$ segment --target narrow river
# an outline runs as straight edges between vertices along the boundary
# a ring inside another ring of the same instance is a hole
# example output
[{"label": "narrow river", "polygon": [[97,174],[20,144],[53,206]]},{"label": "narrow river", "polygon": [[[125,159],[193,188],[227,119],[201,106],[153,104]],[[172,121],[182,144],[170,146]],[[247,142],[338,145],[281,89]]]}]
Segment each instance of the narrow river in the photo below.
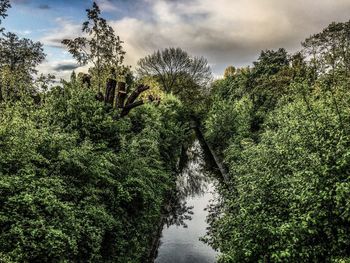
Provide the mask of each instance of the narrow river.
[{"label": "narrow river", "polygon": [[204,164],[203,153],[197,140],[188,152],[189,160],[184,171],[177,181],[177,186],[179,193],[179,203],[163,228],[157,257],[155,261],[157,263],[209,263],[216,262],[217,252],[200,240],[206,233],[207,224],[206,219],[208,212],[206,209],[210,201],[214,199],[214,187],[213,182],[204,168]]}]

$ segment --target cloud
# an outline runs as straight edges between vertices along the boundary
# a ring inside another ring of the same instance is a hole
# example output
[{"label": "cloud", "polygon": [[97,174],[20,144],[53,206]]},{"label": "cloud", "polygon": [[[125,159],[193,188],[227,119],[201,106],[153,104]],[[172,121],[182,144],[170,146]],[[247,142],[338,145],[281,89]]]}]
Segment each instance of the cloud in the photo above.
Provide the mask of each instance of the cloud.
[{"label": "cloud", "polygon": [[190,0],[186,1],[162,0],[145,0],[148,12],[148,17],[135,15],[111,22],[116,31],[125,42],[125,48],[127,52],[126,61],[132,65],[141,57],[150,52],[170,46],[178,46],[196,55],[202,55],[208,58],[217,74],[223,71],[226,66],[232,64],[238,66],[250,64],[257,56],[261,50],[284,47],[291,51],[297,51],[300,47],[300,42],[311,34],[316,33],[333,21],[347,20],[350,9],[350,0],[321,0],[317,1],[309,0],[282,1],[278,0],[215,0]]},{"label": "cloud", "polygon": [[58,63],[57,65],[53,66],[53,70],[61,72],[59,71],[71,71],[76,69],[80,66],[75,63]]},{"label": "cloud", "polygon": [[61,43],[63,39],[71,39],[77,37],[81,35],[81,27],[80,23],[79,25],[67,19],[60,17],[55,19],[58,26],[43,36],[40,40],[44,45],[51,47],[60,48],[64,48],[64,45]]},{"label": "cloud", "polygon": [[62,79],[68,80],[70,76],[72,71],[75,70],[81,72],[87,72],[88,67],[86,66],[81,66],[77,65],[75,60],[71,59],[64,59],[60,60],[60,59],[55,60],[53,59],[49,59],[51,60],[47,60],[43,63],[38,66],[38,69],[40,73],[46,74],[50,73],[55,75],[57,80]]},{"label": "cloud", "polygon": [[33,32],[30,30],[14,30],[14,32],[21,36],[29,37],[27,36],[29,35]]},{"label": "cloud", "polygon": [[37,7],[40,9],[45,10],[51,9],[51,7],[47,4],[41,4]]},{"label": "cloud", "polygon": [[113,1],[109,0],[96,0],[96,2],[101,10],[101,11],[110,12],[116,11],[120,11],[116,4]]},{"label": "cloud", "polygon": [[[214,0],[134,0],[130,1],[120,0],[99,0],[101,10],[110,12],[118,10],[118,18],[108,21],[124,42],[124,48],[126,52],[126,63],[135,66],[138,59],[158,49],[162,49],[171,46],[180,47],[194,55],[207,57],[214,71],[217,75],[222,73],[225,67],[229,65],[242,66],[248,65],[256,59],[261,50],[284,47],[291,52],[297,51],[300,47],[300,42],[311,34],[319,32],[332,21],[345,21],[349,19],[350,7],[350,0],[296,0],[292,1],[270,0]],[[56,20],[58,27],[43,37],[42,42],[47,45],[55,47],[63,47],[60,43],[62,39],[80,36],[81,25],[61,18]],[[131,13],[121,9],[129,8],[133,6]]]}]

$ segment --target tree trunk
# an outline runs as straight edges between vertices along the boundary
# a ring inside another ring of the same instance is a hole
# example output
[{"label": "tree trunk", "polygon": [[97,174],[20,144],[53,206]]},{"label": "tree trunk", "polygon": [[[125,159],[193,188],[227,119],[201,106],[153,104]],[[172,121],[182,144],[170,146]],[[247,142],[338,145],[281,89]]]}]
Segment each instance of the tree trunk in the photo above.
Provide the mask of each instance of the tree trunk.
[{"label": "tree trunk", "polygon": [[126,105],[132,104],[138,97],[141,93],[149,89],[151,87],[144,85],[142,85],[142,84],[138,86],[132,93],[129,97],[126,102]]},{"label": "tree trunk", "polygon": [[82,83],[87,85],[87,88],[90,89],[91,85],[91,76],[88,74],[84,74],[82,77]]},{"label": "tree trunk", "polygon": [[117,83],[116,80],[112,79],[108,79],[106,85],[105,102],[106,104],[110,104],[112,107],[114,103],[115,92]]},{"label": "tree trunk", "polygon": [[118,90],[116,100],[116,107],[119,108],[123,108],[124,106],[125,100],[127,96],[126,87],[126,83],[124,82],[118,82]]}]

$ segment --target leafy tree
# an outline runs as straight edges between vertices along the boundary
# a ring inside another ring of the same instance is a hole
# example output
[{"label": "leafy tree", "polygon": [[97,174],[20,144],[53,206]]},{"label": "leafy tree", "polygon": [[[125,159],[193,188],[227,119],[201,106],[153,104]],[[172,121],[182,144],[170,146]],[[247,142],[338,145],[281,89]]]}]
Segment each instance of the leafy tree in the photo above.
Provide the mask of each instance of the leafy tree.
[{"label": "leafy tree", "polygon": [[31,75],[37,73],[36,66],[42,62],[45,58],[42,45],[40,42],[33,42],[32,40],[25,38],[20,39],[15,33],[4,33],[2,38],[0,38],[0,52],[2,55],[0,58],[0,71],[1,75],[0,84],[0,101],[5,99],[8,100],[20,97],[22,93],[32,93],[31,84],[33,79]]},{"label": "leafy tree", "polygon": [[234,76],[236,72],[236,68],[233,66],[229,66],[225,69],[224,74],[224,78],[232,77]]},{"label": "leafy tree", "polygon": [[257,61],[253,63],[254,65],[254,75],[259,76],[267,75],[271,75],[275,74],[283,68],[289,65],[289,61],[287,53],[285,49],[281,48],[276,51],[272,50],[270,50],[262,51]]},{"label": "leafy tree", "polygon": [[79,64],[84,65],[92,63],[96,70],[96,76],[98,84],[98,90],[100,93],[102,84],[101,79],[102,70],[108,70],[111,68],[119,69],[124,59],[125,52],[122,49],[122,42],[119,37],[115,35],[113,28],[107,24],[106,20],[100,16],[101,11],[95,1],[92,8],[86,10],[88,20],[83,23],[81,31],[87,35],[87,37],[78,37],[72,40],[70,39],[65,39],[61,42],[68,47],[69,51],[78,62]]},{"label": "leafy tree", "polygon": [[137,71],[140,77],[155,77],[162,87],[165,92],[178,96],[189,104],[191,99],[195,100],[199,96],[205,92],[211,78],[211,71],[206,59],[202,57],[192,57],[186,52],[179,48],[165,48],[167,49],[157,51],[139,60]]},{"label": "leafy tree", "polygon": [[21,39],[14,33],[6,33],[0,40],[0,51],[2,55],[0,59],[0,67],[8,67],[12,72],[19,71],[24,71],[30,74],[37,72],[35,68],[40,63],[45,59],[45,55],[43,52],[43,48],[41,42],[34,42],[31,40],[25,38]]},{"label": "leafy tree", "polygon": [[86,88],[78,81],[54,87],[46,93],[46,99],[40,107],[24,107],[20,104],[6,104],[0,115],[0,142],[2,149],[0,156],[0,230],[0,258],[16,262],[82,262],[144,262],[154,233],[154,226],[158,223],[165,198],[174,186],[174,174],[176,161],[180,153],[184,130],[177,124],[182,105],[175,97],[163,98],[164,103],[158,107],[149,104],[130,113],[130,118],[114,120],[116,113],[95,99],[95,92]]},{"label": "leafy tree", "polygon": [[290,57],[284,50],[262,52],[252,69],[245,74],[238,72],[231,77],[216,81],[212,91],[212,103],[205,123],[207,139],[222,156],[229,169],[229,176],[225,184],[218,188],[222,197],[217,206],[211,208],[210,227],[206,241],[222,252],[218,262],[349,262],[349,205],[347,201],[349,197],[348,149],[350,132],[349,119],[349,78],[344,61],[346,53],[341,39],[347,39],[348,34],[343,23],[333,23],[323,31],[309,38],[304,45],[308,52],[306,58],[301,51]]}]

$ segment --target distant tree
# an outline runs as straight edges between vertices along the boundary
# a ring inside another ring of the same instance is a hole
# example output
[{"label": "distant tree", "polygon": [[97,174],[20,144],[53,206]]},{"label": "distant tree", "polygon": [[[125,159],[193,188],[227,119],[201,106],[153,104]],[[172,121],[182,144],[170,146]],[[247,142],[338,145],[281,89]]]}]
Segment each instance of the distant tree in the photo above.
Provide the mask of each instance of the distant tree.
[{"label": "distant tree", "polygon": [[18,97],[23,88],[28,90],[33,79],[31,75],[37,73],[36,66],[42,62],[45,58],[42,45],[40,42],[33,42],[32,40],[25,38],[20,39],[16,34],[10,32],[2,35],[4,36],[0,40],[0,71],[1,75],[0,86],[0,101],[6,97],[9,98],[14,96]]},{"label": "distant tree", "polygon": [[[7,15],[6,13],[7,9],[11,7],[9,0],[0,0],[0,26],[1,24],[1,19],[4,19]],[[0,28],[0,32],[1,32],[5,29],[1,27]]]},{"label": "distant tree", "polygon": [[43,52],[43,45],[39,42],[33,42],[32,40],[25,38],[20,39],[16,34],[10,32],[3,35],[3,38],[0,39],[0,51],[1,55],[0,60],[0,67],[8,66],[11,71],[21,70],[30,73],[36,73],[35,67],[39,64],[45,59],[45,55]]},{"label": "distant tree", "polygon": [[191,56],[185,51],[179,48],[167,48],[160,51],[159,50],[139,60],[137,71],[141,77],[152,76],[156,78],[162,86],[166,93],[172,93],[175,95],[184,94],[192,88],[198,88],[202,89],[206,87],[211,79],[211,70],[206,59],[202,57],[195,57]]},{"label": "distant tree", "polygon": [[235,75],[236,73],[236,68],[233,66],[229,66],[225,69],[224,74],[224,78],[231,77]]},{"label": "distant tree", "polygon": [[283,68],[289,65],[289,61],[287,51],[283,48],[281,48],[277,50],[270,50],[262,51],[257,61],[253,63],[254,65],[254,75],[257,76],[267,75],[271,75],[275,74]]},{"label": "distant tree", "polygon": [[122,42],[119,37],[115,35],[113,28],[107,24],[106,20],[100,16],[101,11],[96,3],[94,1],[92,8],[86,10],[88,20],[83,23],[81,31],[87,35],[87,37],[78,37],[74,39],[65,39],[61,42],[68,47],[68,50],[78,62],[79,64],[84,65],[92,63],[96,70],[99,93],[101,90],[101,74],[103,69],[113,67],[117,69],[123,62],[125,53],[122,49]]}]

